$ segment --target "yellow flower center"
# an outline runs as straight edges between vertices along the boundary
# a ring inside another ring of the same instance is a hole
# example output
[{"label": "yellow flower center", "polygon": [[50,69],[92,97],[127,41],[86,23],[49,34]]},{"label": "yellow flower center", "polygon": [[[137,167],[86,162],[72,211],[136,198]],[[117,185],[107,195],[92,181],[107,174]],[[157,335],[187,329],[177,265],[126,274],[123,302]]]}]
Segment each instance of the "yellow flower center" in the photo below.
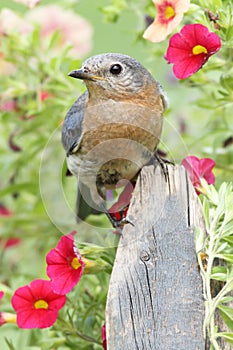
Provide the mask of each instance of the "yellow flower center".
[{"label": "yellow flower center", "polygon": [[45,300],[41,299],[39,300],[37,300],[34,304],[35,309],[48,309],[48,305],[49,306],[47,302]]},{"label": "yellow flower center", "polygon": [[81,265],[77,257],[73,258],[73,259],[71,263],[71,265],[74,269],[78,269]]},{"label": "yellow flower center", "polygon": [[204,46],[200,45],[197,45],[192,48],[192,52],[194,55],[198,55],[202,53],[207,54],[208,52],[206,48]]},{"label": "yellow flower center", "polygon": [[166,6],[165,11],[165,18],[168,19],[169,19],[175,16],[175,12],[172,6]]}]

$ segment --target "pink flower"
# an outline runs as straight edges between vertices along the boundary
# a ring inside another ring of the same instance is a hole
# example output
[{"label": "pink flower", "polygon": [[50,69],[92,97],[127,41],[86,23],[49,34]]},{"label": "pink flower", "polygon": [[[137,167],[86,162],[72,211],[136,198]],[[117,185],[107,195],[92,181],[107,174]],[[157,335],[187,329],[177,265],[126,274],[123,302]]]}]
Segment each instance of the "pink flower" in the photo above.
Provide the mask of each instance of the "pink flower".
[{"label": "pink flower", "polygon": [[183,17],[184,12],[188,10],[190,4],[190,0],[152,0],[156,7],[157,11],[157,15],[154,21],[146,30],[143,35],[143,39],[144,38],[153,42],[161,42],[178,26],[181,21]]},{"label": "pink flower", "polygon": [[17,15],[14,11],[13,11],[9,9],[5,8],[1,10],[0,15],[0,34],[3,35],[9,35],[9,33],[13,31],[17,31],[23,34],[27,34],[28,33],[32,30],[32,26],[30,22],[26,21],[21,17]]},{"label": "pink flower", "polygon": [[66,301],[66,296],[56,294],[52,289],[51,282],[46,280],[37,279],[33,281],[28,285],[18,288],[15,292],[12,298],[12,305],[15,310],[17,314],[17,325],[21,328],[44,328],[52,326],[55,322],[58,316],[58,312],[64,305]]},{"label": "pink flower", "polygon": [[11,99],[13,100],[9,100],[2,102],[1,102],[0,106],[0,110],[2,111],[11,112],[15,111],[17,108],[17,104],[16,100]]},{"label": "pink flower", "polygon": [[[66,44],[69,44],[74,47],[71,49],[70,54],[76,59],[85,57],[92,48],[92,38],[93,30],[91,24],[85,19],[79,15],[58,5],[48,5],[44,6],[38,6],[31,10],[24,16],[19,16],[9,9],[3,9],[0,13],[0,34],[4,34],[8,35],[13,31],[18,31],[19,33],[26,34],[32,32],[36,24],[39,25],[41,30],[41,46],[43,50],[48,50],[46,44],[46,38],[51,37],[57,29],[60,33],[60,41],[57,46],[57,50]],[[1,72],[1,65],[0,70]]]},{"label": "pink flower", "polygon": [[54,291],[59,294],[65,294],[71,291],[81,278],[84,268],[84,263],[82,260],[77,248],[75,247],[73,233],[62,237],[55,248],[50,251],[47,255],[46,259],[47,265],[47,274],[51,280],[51,284]]},{"label": "pink flower", "polygon": [[2,324],[11,323],[16,323],[16,315],[11,313],[5,312],[0,312],[0,326],[4,325]]},{"label": "pink flower", "polygon": [[215,165],[215,163],[212,159],[208,158],[204,158],[200,159],[195,156],[189,156],[185,158],[184,158],[181,163],[185,168],[198,195],[199,193],[200,195],[202,189],[201,180],[204,179],[206,180],[208,184],[214,184],[215,180],[215,175],[211,172]]},{"label": "pink flower", "polygon": [[102,335],[102,345],[104,350],[107,350],[107,346],[106,331],[106,327],[105,323],[102,327],[101,331]]},{"label": "pink flower", "polygon": [[183,79],[187,78],[193,74],[197,71],[204,65],[211,55],[215,53],[220,49],[221,45],[220,39],[216,33],[209,32],[208,28],[200,24],[186,24],[179,33],[174,34],[170,39],[168,49],[165,57],[169,63],[174,63],[173,70],[175,76],[179,79]]},{"label": "pink flower", "polygon": [[93,32],[92,27],[88,21],[79,15],[71,11],[57,5],[49,5],[37,7],[29,12],[26,19],[31,23],[37,23],[41,28],[41,34],[43,39],[53,34],[57,30],[59,30],[61,36],[61,40],[58,46],[64,46],[65,43],[73,46],[73,49],[69,52],[76,58],[82,58],[88,54],[91,49],[92,45],[92,34]]}]

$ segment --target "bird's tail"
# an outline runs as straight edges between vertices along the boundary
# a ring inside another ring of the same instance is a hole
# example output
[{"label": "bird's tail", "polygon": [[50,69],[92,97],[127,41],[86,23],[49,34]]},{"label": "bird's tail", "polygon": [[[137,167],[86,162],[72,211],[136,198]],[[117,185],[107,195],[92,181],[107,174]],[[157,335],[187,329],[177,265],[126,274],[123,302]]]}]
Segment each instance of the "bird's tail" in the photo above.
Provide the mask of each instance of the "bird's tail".
[{"label": "bird's tail", "polygon": [[82,183],[78,183],[77,195],[76,204],[76,218],[77,222],[83,221],[84,220],[91,214],[98,215],[103,213],[103,211],[96,209],[97,205],[94,202],[92,198],[90,190],[87,186]]}]

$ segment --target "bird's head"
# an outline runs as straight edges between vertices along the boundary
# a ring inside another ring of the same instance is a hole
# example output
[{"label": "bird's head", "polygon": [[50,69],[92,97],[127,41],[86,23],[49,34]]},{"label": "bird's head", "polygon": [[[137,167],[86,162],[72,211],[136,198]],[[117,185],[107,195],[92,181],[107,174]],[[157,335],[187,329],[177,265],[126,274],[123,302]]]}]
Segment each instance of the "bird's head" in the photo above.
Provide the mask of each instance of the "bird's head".
[{"label": "bird's head", "polygon": [[107,98],[118,99],[131,98],[149,88],[153,87],[158,90],[160,90],[160,86],[146,69],[136,60],[126,55],[115,53],[105,53],[107,54],[102,54],[91,57],[84,62],[81,69],[75,70],[69,73],[69,76],[83,80],[86,85],[90,95],[94,96],[98,96],[98,98]]}]

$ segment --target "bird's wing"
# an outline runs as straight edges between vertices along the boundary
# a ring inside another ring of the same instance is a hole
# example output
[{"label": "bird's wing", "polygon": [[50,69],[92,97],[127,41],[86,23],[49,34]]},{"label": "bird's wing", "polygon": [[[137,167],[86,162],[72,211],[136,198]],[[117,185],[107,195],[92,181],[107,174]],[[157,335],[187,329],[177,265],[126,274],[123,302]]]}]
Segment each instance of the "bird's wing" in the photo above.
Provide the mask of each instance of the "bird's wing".
[{"label": "bird's wing", "polygon": [[62,133],[62,143],[67,155],[71,154],[73,151],[77,151],[79,147],[80,142],[82,138],[82,126],[84,118],[85,109],[85,105],[87,101],[88,97],[88,92],[86,91],[78,98],[69,110],[66,116],[63,124]]},{"label": "bird's wing", "polygon": [[[82,138],[82,126],[84,118],[85,109],[85,105],[87,101],[88,97],[88,92],[86,91],[78,98],[69,110],[66,116],[63,124],[62,133],[62,143],[67,155],[67,156],[78,149]],[[76,210],[77,222],[80,222],[81,220],[85,220],[86,217],[91,214],[100,214],[103,212],[98,212],[98,210],[94,209],[95,204],[93,204],[93,207],[88,204],[93,202],[90,192],[89,188],[80,182],[78,185],[76,206]],[[83,199],[88,197],[88,203]]]}]

